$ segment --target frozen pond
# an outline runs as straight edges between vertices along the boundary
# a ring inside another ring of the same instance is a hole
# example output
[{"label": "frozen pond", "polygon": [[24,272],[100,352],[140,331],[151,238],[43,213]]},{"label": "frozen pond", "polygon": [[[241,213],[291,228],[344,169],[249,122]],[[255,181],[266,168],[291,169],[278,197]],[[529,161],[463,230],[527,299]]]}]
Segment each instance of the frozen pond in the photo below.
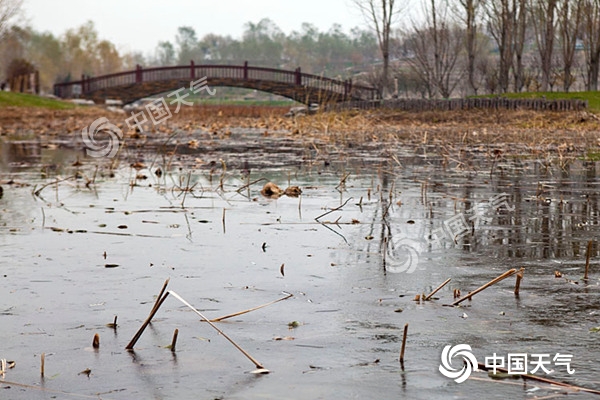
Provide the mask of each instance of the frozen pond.
[{"label": "frozen pond", "polygon": [[[0,184],[4,190],[0,203],[0,358],[15,362],[0,381],[0,399],[92,398],[111,399],[300,399],[399,398],[422,399],[476,398],[532,398],[564,393],[583,399],[593,395],[528,380],[490,379],[486,371],[476,371],[462,384],[440,373],[441,353],[447,345],[469,344],[477,361],[484,364],[486,357],[525,354],[530,362],[545,354],[550,375],[539,369],[534,375],[600,391],[600,271],[598,251],[600,192],[600,163],[575,159],[567,164],[524,156],[490,157],[491,149],[460,149],[442,156],[435,149],[417,146],[367,145],[341,149],[323,144],[312,146],[278,138],[262,138],[254,132],[234,132],[231,138],[198,140],[193,146],[132,148],[116,161],[88,158],[77,148],[18,140],[0,142]],[[244,310],[293,294],[291,298],[217,323],[218,327],[272,372],[265,375],[250,374],[256,366],[174,297],[168,297],[132,351],[124,349],[148,314],[165,279],[170,288],[211,319]],[[514,296],[514,275],[452,308],[455,288],[464,295],[510,269],[525,267],[519,296]],[[259,192],[267,181],[303,189],[300,197],[265,198]],[[429,293],[448,278],[453,279],[428,301],[414,301],[416,295]],[[405,323],[409,324],[403,369],[398,360]],[[589,280],[583,281],[588,242],[592,241]],[[174,329],[180,330],[175,352],[169,349]],[[40,356],[45,352],[45,376],[40,378]],[[460,370],[463,358],[456,355],[451,365]],[[94,334],[100,335],[100,348],[91,348]],[[108,326],[118,315],[118,327]]]}]

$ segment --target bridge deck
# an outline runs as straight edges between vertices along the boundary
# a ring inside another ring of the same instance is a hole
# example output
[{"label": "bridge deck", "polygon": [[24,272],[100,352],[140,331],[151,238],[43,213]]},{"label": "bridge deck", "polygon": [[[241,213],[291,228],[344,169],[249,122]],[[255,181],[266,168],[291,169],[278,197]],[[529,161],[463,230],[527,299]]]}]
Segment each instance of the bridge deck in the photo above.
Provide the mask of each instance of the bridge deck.
[{"label": "bridge deck", "polygon": [[353,100],[370,100],[379,98],[378,91],[374,88],[352,84],[351,80],[338,80],[301,72],[300,67],[293,71],[244,65],[195,65],[192,61],[190,65],[152,68],[145,69],[138,65],[134,70],[96,77],[83,77],[78,81],[54,84],[55,95],[62,98],[87,98],[97,100],[110,99],[120,99],[127,104],[141,98],[183,87],[189,88],[192,82],[197,82],[205,76],[207,86],[228,86],[250,88],[277,94],[306,104],[317,103],[334,103]]}]

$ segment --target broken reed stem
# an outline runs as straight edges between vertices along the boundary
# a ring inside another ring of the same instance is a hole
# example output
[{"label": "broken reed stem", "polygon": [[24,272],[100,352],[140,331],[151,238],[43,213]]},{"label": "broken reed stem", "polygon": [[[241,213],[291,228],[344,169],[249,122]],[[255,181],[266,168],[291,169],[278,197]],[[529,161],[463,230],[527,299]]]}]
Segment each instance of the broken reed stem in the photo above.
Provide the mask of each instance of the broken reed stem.
[{"label": "broken reed stem", "polygon": [[223,208],[222,219],[223,233],[226,233],[226,218],[225,220],[226,214],[226,210],[227,209]]},{"label": "broken reed stem", "polygon": [[474,291],[471,292],[465,296],[459,299],[452,303],[452,306],[455,306],[464,301],[470,298],[474,295],[500,281],[516,273],[518,271],[514,268],[502,274],[496,278],[485,284]]},{"label": "broken reed stem", "polygon": [[249,312],[254,311],[259,309],[276,303],[287,299],[293,296],[293,294],[287,294],[286,296],[270,302],[259,306],[242,311],[230,314],[217,318],[212,319],[209,321],[214,322],[218,322],[226,319],[244,314]]},{"label": "broken reed stem", "polygon": [[45,353],[42,353],[40,359],[41,363],[40,368],[41,377],[43,378],[45,373]]},{"label": "broken reed stem", "polygon": [[35,190],[36,188],[35,186],[33,194],[39,197],[40,194],[42,190],[49,186],[56,184],[57,190],[58,188],[58,183],[66,181],[73,179],[77,179],[77,175],[73,175],[62,179],[56,179],[55,181],[42,185],[39,189]]},{"label": "broken reed stem", "polygon": [[318,220],[324,216],[341,209],[353,198],[351,197],[347,199],[343,204],[324,213],[315,218],[316,221],[319,222]]},{"label": "broken reed stem", "polygon": [[588,275],[590,260],[591,255],[592,245],[593,242],[590,240],[587,245],[586,260],[585,271],[583,280],[588,280]]},{"label": "broken reed stem", "polygon": [[151,312],[155,312],[155,308],[156,309],[159,307],[158,304],[163,295],[164,294],[170,280],[170,278],[167,278],[163,284],[161,290],[158,295],[154,305],[151,311]]},{"label": "broken reed stem", "polygon": [[436,293],[448,283],[451,281],[451,278],[449,278],[445,281],[435,289],[428,295],[423,299],[426,301],[428,300]]},{"label": "broken reed stem", "polygon": [[94,349],[98,349],[100,346],[100,337],[98,333],[97,332],[94,336],[92,346]]},{"label": "broken reed stem", "polygon": [[228,336],[209,320],[199,311],[195,308],[189,303],[176,293],[172,291],[168,291],[166,295],[170,294],[179,300],[199,316],[213,328],[221,335],[225,338],[235,347],[243,354],[253,363],[254,363],[257,369],[266,369],[262,365]]},{"label": "broken reed stem", "polygon": [[404,331],[403,336],[401,349],[400,354],[399,361],[403,368],[404,362],[404,358],[406,343],[408,328],[409,323],[406,323],[404,327]]},{"label": "broken reed stem", "polygon": [[519,294],[520,284],[522,279],[523,279],[525,267],[521,267],[519,271],[517,272],[516,277],[516,281],[514,293],[517,297]]},{"label": "broken reed stem", "polygon": [[[519,374],[519,376],[524,380],[528,379],[541,382],[547,383],[553,385],[569,388],[573,390],[581,391],[600,395],[600,391],[577,386],[562,382],[553,380],[530,374]],[[492,368],[488,367],[483,363],[478,362],[478,368],[487,371]],[[495,369],[502,373],[508,373],[508,370],[504,368],[495,366]]]},{"label": "broken reed stem", "polygon": [[140,328],[136,333],[132,339],[125,348],[127,350],[133,350],[133,348],[156,313],[162,304],[168,296],[169,292],[164,293],[169,282],[169,278],[167,278],[151,311],[149,315]]},{"label": "broken reed stem", "polygon": [[174,332],[171,345],[171,351],[174,352],[175,352],[177,339],[179,330],[176,328],[174,331]]},{"label": "broken reed stem", "polygon": [[183,198],[182,200],[181,207],[182,209],[185,208],[184,205],[188,190],[189,192],[190,190],[190,185],[189,187],[191,176],[191,172],[192,171],[188,172],[187,179],[186,187],[182,190],[184,190]]},{"label": "broken reed stem", "polygon": [[[249,188],[250,186],[262,181],[269,181],[265,178],[261,178],[250,182],[249,182],[245,185],[242,186],[235,191],[238,192],[238,193],[245,189]],[[249,175],[248,178],[249,180]]]}]

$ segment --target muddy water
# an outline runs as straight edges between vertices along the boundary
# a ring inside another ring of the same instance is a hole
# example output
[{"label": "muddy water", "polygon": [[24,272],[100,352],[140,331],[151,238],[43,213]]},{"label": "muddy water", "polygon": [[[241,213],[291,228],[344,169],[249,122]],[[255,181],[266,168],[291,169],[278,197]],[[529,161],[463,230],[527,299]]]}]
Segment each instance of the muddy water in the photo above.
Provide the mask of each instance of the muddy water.
[{"label": "muddy water", "polygon": [[[126,149],[117,162],[86,157],[79,144],[7,140],[0,145],[3,196],[0,200],[0,357],[16,363],[5,373],[0,398],[204,399],[491,398],[526,398],[564,393],[581,398],[592,396],[531,381],[490,379],[481,369],[461,384],[439,373],[442,352],[447,345],[469,344],[477,361],[515,353],[547,355],[549,375],[540,370],[536,375],[599,390],[600,333],[592,331],[600,325],[600,271],[597,242],[591,247],[590,280],[583,282],[587,242],[599,237],[599,164],[575,159],[569,163],[523,156],[490,158],[490,149],[461,149],[439,156],[435,148],[382,145],[355,145],[341,148],[320,143],[305,144],[238,131],[227,139],[199,138],[199,147],[149,145]],[[174,297],[168,298],[131,353],[124,349],[148,314],[166,278],[170,288],[211,319],[244,310],[293,294],[289,299],[218,323],[218,327],[272,372],[267,375],[251,375],[256,366]],[[451,307],[454,288],[465,294],[510,269],[526,268],[518,298],[514,294],[515,276],[479,293],[460,307]],[[303,189],[301,198],[266,199],[258,193],[267,179],[282,186],[297,185]],[[416,295],[430,292],[447,278],[453,279],[428,302],[413,301]],[[398,362],[404,326],[409,323],[404,368]],[[571,375],[565,365],[551,361],[557,353],[569,355]],[[175,353],[168,349],[175,328],[180,331]],[[46,353],[45,376],[40,378],[40,354]],[[464,360],[457,354],[450,365],[459,370]],[[100,349],[92,349],[92,337],[100,334]],[[136,170],[129,165],[142,161],[146,167]],[[118,315],[117,329],[106,326]]]}]

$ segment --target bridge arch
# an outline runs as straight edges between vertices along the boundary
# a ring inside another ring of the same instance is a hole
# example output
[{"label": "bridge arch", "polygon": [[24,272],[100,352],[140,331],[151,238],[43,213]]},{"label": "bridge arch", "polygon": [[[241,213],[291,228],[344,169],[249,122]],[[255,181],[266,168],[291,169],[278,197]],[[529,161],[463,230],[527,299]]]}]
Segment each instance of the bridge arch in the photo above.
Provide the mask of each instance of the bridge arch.
[{"label": "bridge arch", "polygon": [[145,69],[138,65],[135,70],[95,77],[82,76],[80,81],[54,84],[54,95],[63,98],[84,98],[102,102],[106,99],[121,99],[125,105],[141,98],[178,89],[182,87],[189,88],[192,82],[197,82],[202,78],[206,78],[206,84],[211,87],[227,86],[254,89],[279,95],[306,104],[319,103],[333,103],[354,100],[369,100],[379,98],[378,91],[374,88],[353,84],[351,80],[338,80],[301,72],[300,67],[293,71],[244,65],[195,65],[192,61],[190,65],[150,68]]}]

